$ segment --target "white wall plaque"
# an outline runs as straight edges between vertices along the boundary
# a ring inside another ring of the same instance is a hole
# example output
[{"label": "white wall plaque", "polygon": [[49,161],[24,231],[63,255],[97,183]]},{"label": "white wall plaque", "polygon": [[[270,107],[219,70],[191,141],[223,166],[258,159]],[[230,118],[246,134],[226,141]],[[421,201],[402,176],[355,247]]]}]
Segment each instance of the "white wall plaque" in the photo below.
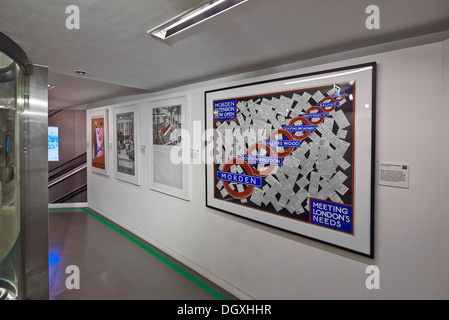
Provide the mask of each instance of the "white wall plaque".
[{"label": "white wall plaque", "polygon": [[383,162],[379,162],[379,185],[395,187],[404,188],[409,189],[409,173],[410,165],[405,163],[397,163]]}]

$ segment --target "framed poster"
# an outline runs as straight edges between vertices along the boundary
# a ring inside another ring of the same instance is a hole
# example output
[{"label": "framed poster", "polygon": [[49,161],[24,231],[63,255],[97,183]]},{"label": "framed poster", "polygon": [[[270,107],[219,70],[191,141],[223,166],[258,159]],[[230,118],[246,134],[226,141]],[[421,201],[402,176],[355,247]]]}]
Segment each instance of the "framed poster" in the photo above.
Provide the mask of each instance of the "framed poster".
[{"label": "framed poster", "polygon": [[375,92],[376,63],[365,64],[277,79],[209,91],[205,93],[206,116],[206,129],[211,130],[213,143],[206,143],[207,153],[210,157],[206,166],[206,206],[213,208],[290,232],[369,257],[373,257],[373,204]]},{"label": "framed poster", "polygon": [[149,102],[150,146],[150,188],[163,193],[186,200],[190,200],[189,189],[189,163],[184,156],[189,154],[190,138],[187,120],[188,110],[187,97],[180,97],[161,101]]},{"label": "framed poster", "polygon": [[90,113],[90,130],[91,136],[90,143],[90,162],[91,170],[96,173],[99,173],[104,175],[108,175],[108,147],[107,149],[108,141],[108,110],[104,110],[96,111]]},{"label": "framed poster", "polygon": [[137,105],[130,106],[114,107],[114,127],[115,149],[115,178],[137,185],[140,185],[140,166],[138,154],[138,144],[139,146],[138,135],[139,131],[138,124],[139,114]]}]

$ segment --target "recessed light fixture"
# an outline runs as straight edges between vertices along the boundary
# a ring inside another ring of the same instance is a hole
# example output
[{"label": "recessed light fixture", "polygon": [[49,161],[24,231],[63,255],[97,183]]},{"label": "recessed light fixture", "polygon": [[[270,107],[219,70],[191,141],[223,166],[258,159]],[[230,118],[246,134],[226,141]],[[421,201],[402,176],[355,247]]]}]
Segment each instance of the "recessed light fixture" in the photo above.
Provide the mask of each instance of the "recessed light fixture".
[{"label": "recessed light fixture", "polygon": [[79,75],[86,75],[87,73],[87,72],[80,70],[75,70],[75,73]]},{"label": "recessed light fixture", "polygon": [[208,1],[204,1],[199,5],[189,10],[178,16],[173,18],[157,27],[147,31],[147,33],[164,40],[192,27],[217,15],[222,13],[249,0],[210,0]]}]

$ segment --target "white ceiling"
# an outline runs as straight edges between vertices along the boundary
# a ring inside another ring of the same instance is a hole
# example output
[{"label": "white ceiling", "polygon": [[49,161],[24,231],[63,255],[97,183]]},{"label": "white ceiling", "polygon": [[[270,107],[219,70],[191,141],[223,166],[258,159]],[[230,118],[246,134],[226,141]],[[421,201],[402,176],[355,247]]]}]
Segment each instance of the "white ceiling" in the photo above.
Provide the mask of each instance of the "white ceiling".
[{"label": "white ceiling", "polygon": [[[19,44],[28,55],[31,63],[49,66],[49,81],[56,86],[49,94],[51,108],[72,107],[112,97],[171,88],[204,80],[260,69],[310,58],[428,34],[436,33],[449,30],[449,0],[250,0],[242,5],[190,29],[164,42],[149,35],[145,32],[203,0],[0,0],[0,30]],[[80,30],[69,30],[65,27],[66,7],[73,4],[80,8]],[[380,30],[368,30],[365,26],[367,7],[373,3],[380,8]],[[83,70],[89,73],[83,78],[74,74],[74,70]]]}]

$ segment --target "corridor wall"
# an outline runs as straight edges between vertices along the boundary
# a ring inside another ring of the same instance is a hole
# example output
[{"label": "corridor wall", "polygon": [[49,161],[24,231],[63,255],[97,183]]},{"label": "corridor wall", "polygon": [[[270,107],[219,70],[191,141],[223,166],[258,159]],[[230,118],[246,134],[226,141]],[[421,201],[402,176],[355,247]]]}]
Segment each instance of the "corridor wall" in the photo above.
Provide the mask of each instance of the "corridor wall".
[{"label": "corridor wall", "polygon": [[48,126],[58,128],[59,136],[59,157],[58,161],[48,161],[49,186],[49,202],[50,206],[55,207],[69,204],[74,206],[87,202],[87,191],[83,187],[87,181],[86,169],[78,170],[72,175],[54,184],[50,182],[59,179],[66,174],[86,164],[85,158],[86,148],[85,142],[86,140],[86,110],[58,110],[49,113]]},{"label": "corridor wall", "polygon": [[[139,186],[117,180],[113,173],[114,154],[109,153],[109,176],[88,172],[88,205],[93,209],[174,257],[242,299],[448,299],[449,293],[448,268],[449,214],[446,203],[449,175],[445,161],[449,158],[448,129],[449,114],[447,101],[444,97],[449,87],[449,40],[368,55],[346,54],[283,65],[273,69],[212,80],[152,94],[127,98],[93,104],[86,114],[88,122],[90,112],[106,109],[112,116],[114,107],[137,104],[140,112],[138,158],[141,163],[141,182]],[[376,168],[379,161],[404,162],[410,164],[410,189],[379,186],[376,175],[375,191],[375,259],[370,259],[212,209],[205,206],[205,164],[191,164],[190,202],[149,189],[149,173],[150,157],[148,151],[141,153],[140,146],[149,146],[148,103],[186,95],[190,106],[190,123],[201,122],[204,130],[204,91],[278,77],[288,76],[364,63],[377,62]],[[370,290],[366,287],[367,269],[371,265],[378,266],[380,273],[380,288]],[[109,115],[109,141],[113,143],[113,121]]]},{"label": "corridor wall", "polygon": [[59,153],[59,161],[53,161],[49,162],[49,171],[53,170],[57,167],[77,157],[86,152],[85,146],[86,134],[86,125],[85,120],[86,114],[86,110],[62,110],[49,117],[49,126],[58,127],[59,131],[60,146]]}]

